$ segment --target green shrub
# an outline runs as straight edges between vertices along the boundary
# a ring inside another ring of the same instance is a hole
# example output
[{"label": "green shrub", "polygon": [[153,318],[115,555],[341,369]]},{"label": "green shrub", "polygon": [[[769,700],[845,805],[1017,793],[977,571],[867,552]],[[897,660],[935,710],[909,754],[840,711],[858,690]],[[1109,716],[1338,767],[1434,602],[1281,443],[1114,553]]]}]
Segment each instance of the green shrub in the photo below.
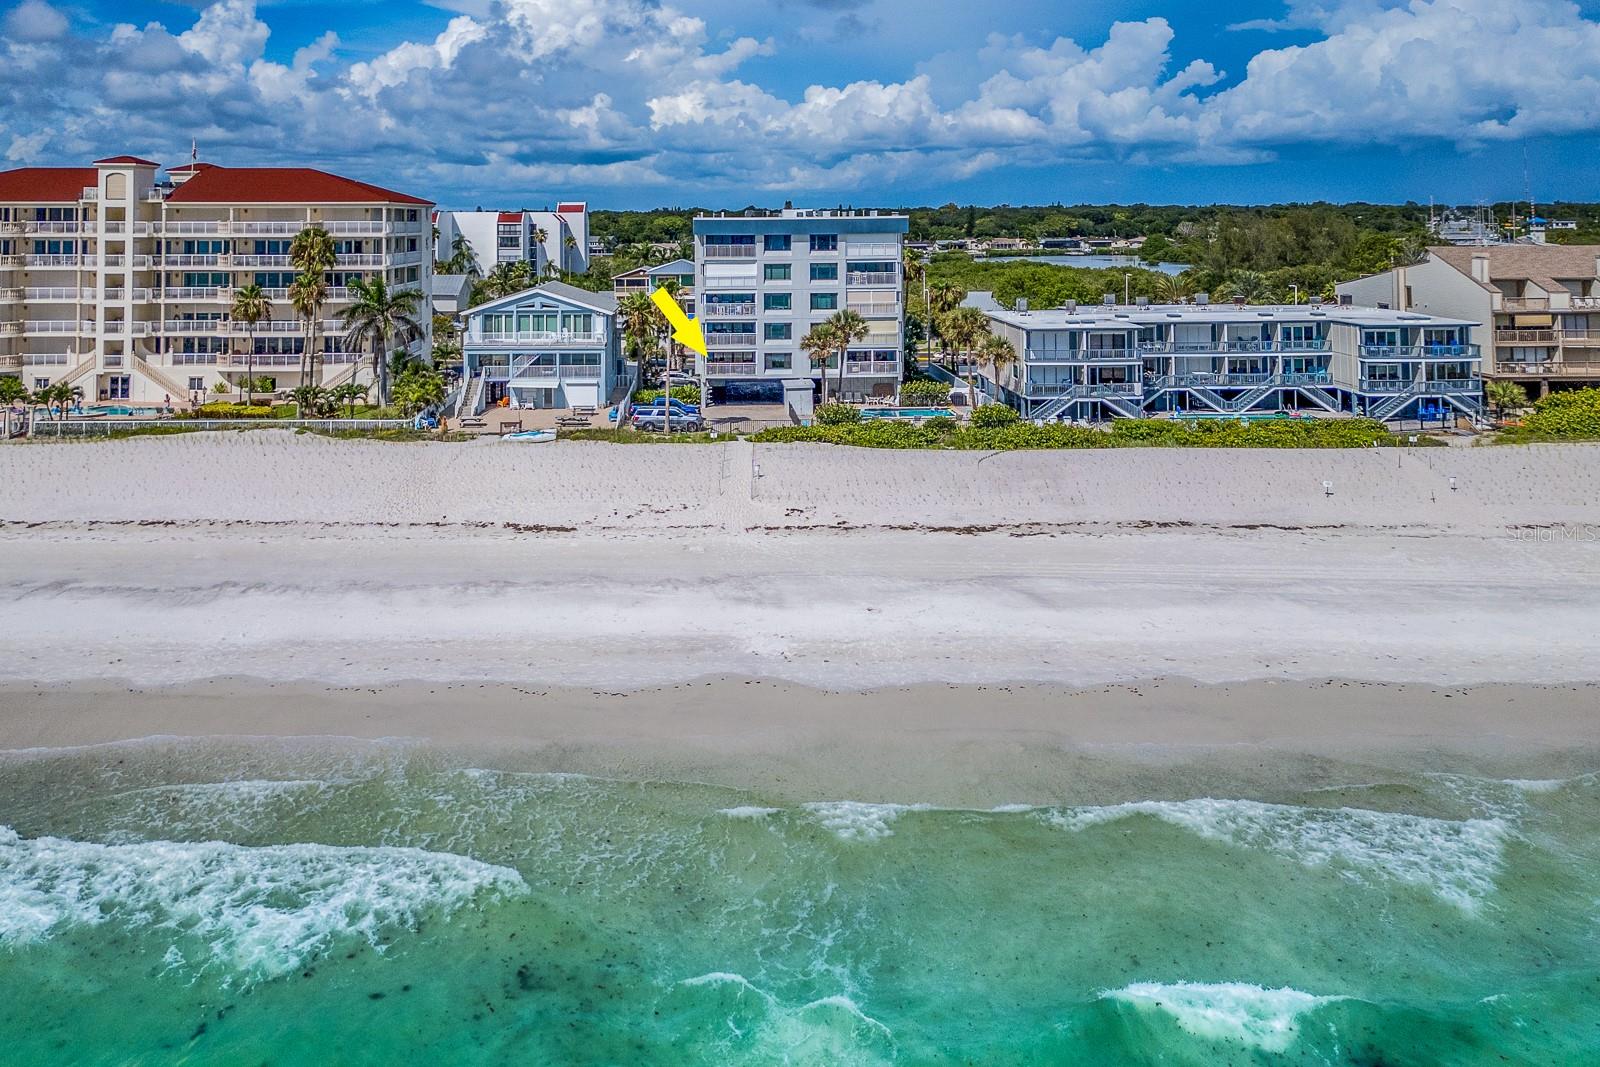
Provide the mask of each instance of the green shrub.
[{"label": "green shrub", "polygon": [[951,433],[959,429],[959,423],[955,418],[947,416],[936,416],[923,421],[922,426],[926,429],[940,435]]},{"label": "green shrub", "polygon": [[899,392],[899,403],[908,406],[945,406],[949,404],[950,396],[950,385],[929,379],[919,381],[909,381],[901,385]]},{"label": "green shrub", "polygon": [[[697,405],[701,404],[701,391],[698,385],[681,385],[672,387],[671,394],[672,398],[687,404]],[[650,403],[661,400],[663,392],[660,388],[638,390],[634,395],[633,402],[643,404]]]},{"label": "green shrub", "polygon": [[1006,426],[1020,421],[1020,415],[1016,410],[1007,405],[995,403],[989,403],[981,406],[974,410],[970,419],[972,426],[980,428],[997,428]]},{"label": "green shrub", "polygon": [[1519,426],[1507,431],[1501,438],[1506,441],[1573,440],[1600,439],[1600,389],[1584,388],[1554,392],[1535,401],[1533,412],[1526,416]]},{"label": "green shrub", "polygon": [[815,422],[822,426],[840,426],[849,424],[860,423],[862,418],[860,409],[852,405],[839,403],[830,403],[818,407],[815,412]]}]

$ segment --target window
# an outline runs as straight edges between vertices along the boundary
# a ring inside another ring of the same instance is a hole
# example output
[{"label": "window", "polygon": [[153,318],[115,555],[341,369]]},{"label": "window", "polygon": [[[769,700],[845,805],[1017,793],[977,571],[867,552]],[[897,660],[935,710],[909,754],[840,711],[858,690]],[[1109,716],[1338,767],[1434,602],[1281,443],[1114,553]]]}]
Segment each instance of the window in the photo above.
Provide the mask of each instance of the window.
[{"label": "window", "polygon": [[35,377],[34,381],[34,391],[39,392],[49,388],[51,379]]},{"label": "window", "polygon": [[766,370],[787,370],[791,368],[792,362],[792,355],[788,353],[771,353],[764,356]]},{"label": "window", "polygon": [[814,281],[824,281],[837,280],[839,275],[838,263],[812,263],[810,267],[810,278]]},{"label": "window", "polygon": [[254,244],[254,255],[288,255],[290,242],[286,240],[256,240]]},{"label": "window", "polygon": [[764,280],[769,281],[791,281],[791,264],[765,264],[764,269]]},{"label": "window", "polygon": [[198,376],[190,376],[188,379],[188,388],[190,392],[201,392],[205,391],[205,378]]},{"label": "window", "polygon": [[838,236],[834,234],[812,234],[810,238],[810,251],[815,252],[833,252],[838,250]]},{"label": "window", "polygon": [[834,293],[811,293],[810,298],[810,310],[835,310],[838,306],[838,295]]},{"label": "window", "polygon": [[792,323],[767,323],[764,327],[764,337],[768,340],[792,340]]},{"label": "window", "polygon": [[768,293],[763,295],[763,306],[765,310],[774,311],[787,311],[792,309],[792,293]]},{"label": "window", "polygon": [[769,234],[764,236],[764,250],[770,252],[786,252],[791,251],[791,236],[787,234]]}]

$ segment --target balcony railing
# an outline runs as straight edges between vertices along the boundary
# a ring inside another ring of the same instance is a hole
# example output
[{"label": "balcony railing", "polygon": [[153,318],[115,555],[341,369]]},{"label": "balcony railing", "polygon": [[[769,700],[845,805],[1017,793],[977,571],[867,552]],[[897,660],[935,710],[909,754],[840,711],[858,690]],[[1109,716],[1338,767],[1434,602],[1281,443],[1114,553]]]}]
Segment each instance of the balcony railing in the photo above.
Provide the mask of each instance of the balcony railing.
[{"label": "balcony railing", "polygon": [[71,287],[31,287],[6,291],[18,294],[18,298],[28,302],[75,302],[79,300],[94,300],[94,290]]},{"label": "balcony railing", "polygon": [[753,360],[745,360],[741,361],[733,360],[707,359],[705,364],[707,376],[753,375],[758,373],[759,364]]},{"label": "balcony railing", "polygon": [[702,304],[702,312],[705,318],[747,318],[756,316],[756,306],[754,302],[727,303],[716,303],[708,302]]},{"label": "balcony railing", "polygon": [[[75,254],[53,254],[51,255],[26,255],[22,257],[23,265],[30,268],[83,268],[86,264],[86,257]],[[92,256],[86,265],[92,266]]]},{"label": "balcony railing", "polygon": [[708,347],[715,348],[746,347],[755,347],[757,343],[757,335],[753,332],[746,333],[714,332],[708,331],[705,336]]},{"label": "balcony railing", "polygon": [[168,353],[169,364],[175,366],[197,366],[216,365],[219,361],[220,353]]},{"label": "balcony railing", "polygon": [[1480,346],[1475,344],[1418,344],[1399,346],[1360,345],[1360,355],[1362,359],[1377,360],[1425,360],[1429,359],[1472,360],[1480,357]]},{"label": "balcony railing", "polygon": [[1141,354],[1139,350],[1128,348],[1089,348],[1085,349],[1026,350],[1023,362],[1036,363],[1062,363],[1107,362],[1130,363],[1138,362]]},{"label": "balcony railing", "polygon": [[871,376],[897,376],[900,370],[899,362],[893,361],[868,361],[846,360],[845,371],[846,375]]},{"label": "balcony railing", "polygon": [[739,290],[748,290],[757,285],[757,280],[754,275],[742,278],[730,278],[708,277],[705,281],[703,288],[708,291]]},{"label": "balcony railing", "polygon": [[67,353],[23,353],[22,358],[23,364],[31,366],[66,366],[76,356],[71,356]]},{"label": "balcony railing", "polygon": [[846,272],[846,285],[875,286],[891,286],[898,285],[899,279],[896,272],[857,272]]},{"label": "balcony railing", "polygon": [[753,244],[724,244],[707,242],[704,246],[704,259],[755,259],[757,255],[757,246]]},{"label": "balcony railing", "polygon": [[[217,254],[162,254],[153,257],[154,265],[160,267],[215,267],[219,265],[223,257]],[[109,264],[112,257],[108,257]]]},{"label": "balcony railing", "polygon": [[1236,338],[1218,341],[1181,341],[1160,340],[1139,342],[1139,351],[1150,354],[1217,354],[1283,352],[1308,352],[1327,351],[1331,345],[1329,339],[1289,340],[1255,339],[1242,339]]},{"label": "balcony railing", "polygon": [[605,338],[603,333],[580,333],[569,331],[486,332],[475,338],[470,338],[468,343],[477,342],[493,344],[529,344],[538,345],[561,344],[596,344],[603,343]]},{"label": "balcony railing", "polygon": [[57,221],[30,219],[22,219],[0,223],[0,233],[13,234],[35,233],[76,235],[87,230],[92,231],[92,226],[79,221]]},{"label": "balcony railing", "polygon": [[898,303],[866,303],[848,302],[847,308],[867,318],[881,318],[898,317],[900,311]]},{"label": "balcony railing", "polygon": [[23,323],[23,332],[29,334],[79,334],[94,333],[95,323],[91,321],[45,320],[28,320]]},{"label": "balcony railing", "polygon": [[1253,387],[1275,383],[1281,376],[1262,373],[1242,373],[1238,374],[1216,373],[1192,373],[1169,375],[1147,375],[1144,380],[1148,388],[1228,388]]},{"label": "balcony railing", "polygon": [[855,260],[879,260],[884,259],[899,260],[901,253],[899,245],[892,242],[867,243],[855,242],[846,242],[845,249],[847,258]]},{"label": "balcony railing", "polygon": [[1395,394],[1404,393],[1462,393],[1481,392],[1483,382],[1478,378],[1393,381],[1362,378],[1358,384],[1358,391],[1365,393]]},{"label": "balcony railing", "polygon": [[1496,364],[1495,373],[1500,375],[1517,376],[1561,376],[1600,377],[1600,363],[1572,363],[1551,361],[1535,362],[1510,361]]},{"label": "balcony railing", "polygon": [[292,266],[289,255],[268,255],[244,254],[232,256],[232,264],[237,267],[264,267],[287,268]]},{"label": "balcony railing", "polygon": [[1143,396],[1142,384],[1133,382],[1085,385],[1073,383],[1042,383],[1029,381],[1025,385],[1025,395],[1032,397],[1116,398],[1137,399]]},{"label": "balcony railing", "polygon": [[1555,329],[1504,329],[1495,331],[1495,339],[1498,344],[1538,344],[1548,345],[1556,343],[1557,335]]},{"label": "balcony railing", "polygon": [[1564,330],[1559,333],[1563,345],[1584,347],[1600,345],[1600,331],[1590,330]]},{"label": "balcony railing", "polygon": [[1571,297],[1570,305],[1573,309],[1590,310],[1600,309],[1600,295],[1590,296],[1581,296],[1575,295]]},{"label": "balcony railing", "polygon": [[1531,297],[1507,297],[1501,299],[1500,310],[1511,312],[1520,311],[1541,311],[1548,310],[1550,306],[1549,296]]},{"label": "balcony railing", "polygon": [[220,298],[231,299],[231,290],[214,287],[177,287],[158,290],[161,300],[184,302],[209,302]]}]

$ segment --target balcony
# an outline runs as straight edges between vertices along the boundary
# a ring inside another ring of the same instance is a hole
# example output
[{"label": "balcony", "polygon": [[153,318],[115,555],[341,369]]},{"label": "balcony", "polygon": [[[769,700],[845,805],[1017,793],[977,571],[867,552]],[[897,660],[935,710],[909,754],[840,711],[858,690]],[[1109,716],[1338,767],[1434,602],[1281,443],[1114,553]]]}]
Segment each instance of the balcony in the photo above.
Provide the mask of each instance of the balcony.
[{"label": "balcony", "polygon": [[[21,288],[0,288],[0,303],[14,303],[23,301],[25,290]],[[78,290],[74,289],[70,292],[76,294]]]},{"label": "balcony", "polygon": [[705,372],[708,377],[737,376],[747,376],[759,374],[759,364],[753,360],[733,360],[708,358],[705,363]]},{"label": "balcony", "polygon": [[1398,381],[1385,379],[1379,380],[1363,378],[1359,380],[1358,391],[1363,393],[1382,394],[1421,393],[1443,394],[1474,393],[1482,391],[1482,382],[1479,377],[1454,379],[1410,380]]},{"label": "balcony", "polygon": [[337,256],[337,266],[349,268],[384,267],[386,258],[383,254],[348,254]]},{"label": "balcony", "polygon": [[231,256],[232,265],[236,267],[257,267],[288,268],[292,266],[289,255],[267,255],[246,254]]},{"label": "balcony", "polygon": [[1564,346],[1575,347],[1587,347],[1600,346],[1600,331],[1591,330],[1587,331],[1581,330],[1565,330],[1560,333],[1561,342]]},{"label": "balcony", "polygon": [[1025,350],[1024,363],[1075,363],[1096,362],[1137,363],[1140,358],[1140,351],[1130,348],[1087,348],[1089,349]]},{"label": "balcony", "polygon": [[847,360],[845,366],[845,374],[849,376],[891,376],[898,377],[900,370],[900,364],[896,361],[869,361]]},{"label": "balcony", "polygon": [[167,359],[169,364],[173,366],[201,366],[216,365],[221,357],[220,353],[167,353]]},{"label": "balcony", "polygon": [[1031,398],[1056,397],[1068,397],[1086,399],[1106,397],[1128,399],[1141,399],[1143,395],[1142,384],[1133,382],[1085,385],[1074,383],[1039,383],[1030,381],[1025,384],[1025,395]]},{"label": "balcony", "polygon": [[208,302],[220,299],[231,299],[231,290],[214,287],[180,287],[156,290],[161,300],[183,302]]},{"label": "balcony", "polygon": [[1548,296],[1530,297],[1514,297],[1506,296],[1500,300],[1499,310],[1508,312],[1529,311],[1547,311],[1550,307],[1550,300]]},{"label": "balcony", "polygon": [[755,274],[751,273],[748,277],[728,278],[710,277],[705,280],[703,290],[750,290],[758,284]]},{"label": "balcony", "polygon": [[1414,345],[1391,346],[1360,345],[1360,358],[1368,360],[1477,360],[1480,356],[1480,346],[1475,344],[1418,344]]},{"label": "balcony", "polygon": [[1501,329],[1496,331],[1495,338],[1497,344],[1508,345],[1530,344],[1535,345],[1552,345],[1556,343],[1557,333],[1554,329]]},{"label": "balcony", "polygon": [[78,357],[66,353],[23,353],[22,359],[23,365],[34,366],[65,366]]},{"label": "balcony", "polygon": [[856,286],[897,286],[899,282],[898,274],[894,272],[857,272],[846,272],[846,284]]},{"label": "balcony", "polygon": [[[1282,377],[1264,373],[1248,374],[1205,373],[1170,375],[1148,375],[1145,379],[1146,386],[1153,388],[1251,388],[1277,382]],[[1320,379],[1320,381],[1308,381],[1304,384],[1322,384],[1327,380],[1325,375],[1302,375],[1292,376],[1309,379]]]},{"label": "balcony", "polygon": [[845,248],[847,258],[857,260],[880,260],[884,259],[899,260],[902,253],[898,243],[888,242],[865,243],[859,242],[847,242]]},{"label": "balcony", "polygon": [[79,221],[53,221],[30,219],[24,219],[0,223],[0,234],[41,234],[74,235],[87,231],[92,232],[93,227]]},{"label": "balcony", "polygon": [[703,246],[703,258],[709,260],[753,260],[757,257],[758,251],[756,244],[716,244],[708,242]]},{"label": "balcony", "polygon": [[742,302],[740,303],[703,303],[701,309],[705,318],[753,318],[756,314],[756,306],[754,302]]},{"label": "balcony", "polygon": [[[217,254],[163,254],[153,257],[154,266],[167,268],[200,267],[218,267],[224,257]],[[118,257],[107,257],[107,265],[121,265],[112,264],[111,260]]]},{"label": "balcony", "polygon": [[1550,361],[1540,362],[1498,362],[1493,371],[1498,376],[1526,377],[1563,377],[1600,378],[1600,363],[1570,363]]},{"label": "balcony", "polygon": [[524,331],[495,333],[485,332],[474,338],[469,338],[467,343],[499,344],[554,345],[577,344],[585,345],[604,344],[606,335],[599,333],[580,333],[569,331]]},{"label": "balcony", "polygon": [[95,330],[95,323],[91,321],[59,320],[29,320],[21,323],[22,332],[29,335],[92,334]]},{"label": "balcony", "polygon": [[170,236],[199,235],[215,235],[223,233],[229,227],[230,223],[214,221],[163,221],[152,224],[152,232],[159,235]]},{"label": "balcony", "polygon": [[757,343],[757,336],[754,332],[742,333],[708,331],[705,335],[706,341],[709,348],[732,348],[755,347]]},{"label": "balcony", "polygon": [[1577,310],[1600,310],[1600,295],[1588,296],[1573,295],[1570,300],[1571,308]]},{"label": "balcony", "polygon": [[86,257],[74,254],[57,254],[53,255],[25,255],[21,257],[23,266],[33,269],[55,269],[60,268],[81,269],[87,266],[93,268],[92,257],[86,264]]},{"label": "balcony", "polygon": [[899,304],[895,302],[880,303],[866,302],[847,302],[847,309],[855,312],[866,318],[898,318],[900,314]]}]

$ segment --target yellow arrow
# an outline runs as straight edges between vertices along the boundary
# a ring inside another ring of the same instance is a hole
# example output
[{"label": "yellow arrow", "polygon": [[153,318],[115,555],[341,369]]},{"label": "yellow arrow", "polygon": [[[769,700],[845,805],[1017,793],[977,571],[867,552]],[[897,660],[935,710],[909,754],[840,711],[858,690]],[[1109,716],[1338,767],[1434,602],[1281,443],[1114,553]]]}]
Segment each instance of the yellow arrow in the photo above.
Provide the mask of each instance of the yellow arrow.
[{"label": "yellow arrow", "polygon": [[673,328],[673,338],[704,357],[707,353],[707,347],[702,327],[698,321],[689,319],[673,295],[664,288],[658,288],[652,292],[651,297]]}]

